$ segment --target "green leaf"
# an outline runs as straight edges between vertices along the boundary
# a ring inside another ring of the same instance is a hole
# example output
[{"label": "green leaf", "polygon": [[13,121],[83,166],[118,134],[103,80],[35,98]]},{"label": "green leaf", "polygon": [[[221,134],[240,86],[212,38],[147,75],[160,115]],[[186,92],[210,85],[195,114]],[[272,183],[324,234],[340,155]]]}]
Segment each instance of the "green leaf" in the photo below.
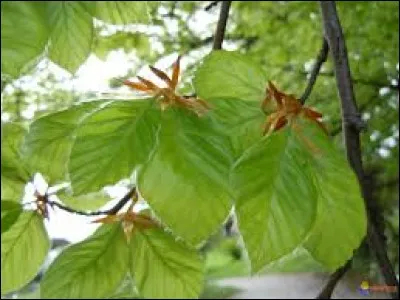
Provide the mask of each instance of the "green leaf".
[{"label": "green leaf", "polygon": [[313,183],[313,178],[307,166],[307,151],[298,140],[294,131],[289,128],[285,129],[266,137],[245,152],[235,165],[232,172],[232,185],[235,190],[236,207],[239,229],[242,235],[251,262],[252,272],[257,272],[265,265],[291,252],[302,242],[314,223],[316,211],[317,191]]},{"label": "green leaf", "polygon": [[24,127],[17,123],[3,123],[1,129],[2,134],[1,141],[2,145],[1,150],[1,199],[5,199],[9,200],[18,201],[22,198],[24,191],[25,184],[29,181],[30,175],[29,167],[23,161],[20,150],[22,141],[26,132]]},{"label": "green leaf", "polygon": [[110,296],[118,287],[127,274],[128,268],[128,250],[125,237],[120,223],[115,223],[111,225],[104,225],[99,228],[92,237],[84,241],[69,247],[61,253],[51,265],[45,274],[41,282],[41,298],[71,299],[92,298],[104,298]]},{"label": "green leaf", "polygon": [[327,272],[328,270],[322,264],[315,260],[311,254],[303,247],[305,246],[300,245],[290,253],[284,256],[279,259],[272,262],[264,267],[259,273],[265,274],[278,273],[288,272],[292,273],[297,272]]},{"label": "green leaf", "polygon": [[246,56],[237,52],[232,52],[219,50],[214,51],[205,58],[201,66],[197,69],[194,80],[194,84],[197,96],[205,100],[217,98],[236,99],[241,99],[247,101],[255,101],[260,102],[264,99],[267,80],[266,76],[260,68]]},{"label": "green leaf", "polygon": [[22,208],[20,204],[13,201],[2,200],[1,203],[1,234],[2,234],[10,229],[15,223],[22,212]]},{"label": "green leaf", "polygon": [[30,175],[28,168],[24,163],[21,158],[21,146],[24,136],[27,132],[25,128],[21,125],[17,123],[6,123],[2,124],[1,151],[1,174],[17,181],[25,182],[29,179]]},{"label": "green leaf", "polygon": [[138,187],[141,194],[155,212],[166,225],[171,228],[174,233],[193,244],[199,243],[216,231],[227,217],[232,204],[228,179],[229,171],[232,161],[232,157],[229,139],[224,134],[213,119],[209,115],[200,118],[191,112],[173,108],[163,112],[158,145],[149,161],[138,172]]},{"label": "green leaf", "polygon": [[158,126],[159,110],[153,107],[153,100],[145,99],[143,100],[115,101],[109,105],[97,111],[84,120],[78,130],[75,142],[72,148],[69,164],[69,170],[73,192],[78,195],[84,193],[97,192],[106,185],[113,184],[122,179],[130,176],[137,165],[144,163],[152,151],[156,141],[156,134]]},{"label": "green leaf", "polygon": [[31,280],[32,280],[39,270],[45,259],[49,250],[50,244],[43,222],[43,218],[35,212],[31,211],[26,211],[21,213],[16,223],[6,232],[1,234],[1,294],[3,295],[21,288]]},{"label": "green leaf", "polygon": [[142,23],[149,23],[150,17],[148,9],[148,1],[95,1],[96,4],[95,17],[103,21],[113,24],[119,24]]},{"label": "green leaf", "polygon": [[72,73],[74,73],[88,57],[90,53],[93,34],[93,23],[92,16],[86,4],[80,1],[52,1],[48,3],[48,17],[50,26],[52,29],[50,37],[49,57],[54,62]]},{"label": "green leaf", "polygon": [[109,103],[105,100],[95,100],[97,101],[86,102],[52,114],[47,115],[36,120],[30,125],[29,132],[24,141],[22,148],[23,155],[25,160],[29,160],[31,165],[34,170],[41,173],[53,184],[58,181],[62,181],[67,180],[67,165],[74,138],[75,131],[80,122],[90,113],[103,105]]},{"label": "green leaf", "polygon": [[26,183],[22,181],[13,179],[9,177],[2,174],[1,177],[1,199],[3,199],[13,201],[21,201],[22,198],[24,194],[24,190]]},{"label": "green leaf", "polygon": [[239,158],[243,153],[247,149],[262,138],[262,134],[263,130],[262,126],[266,118],[266,117],[260,108],[260,104],[255,102],[250,102],[237,99],[214,99],[207,101],[212,107],[211,113],[216,115],[216,119],[224,126],[224,130],[230,136],[235,153],[235,158]]},{"label": "green leaf", "polygon": [[197,251],[174,239],[174,237],[168,234],[161,229],[157,228],[156,229],[136,230],[129,245],[131,254],[131,271],[140,294],[145,298],[197,298],[202,290],[204,277],[203,262]]},{"label": "green leaf", "polygon": [[318,126],[308,121],[302,121],[300,124],[303,136],[302,141],[307,148],[312,143],[314,151],[310,151],[310,164],[314,177],[315,184],[318,189],[318,205],[316,221],[312,230],[304,245],[306,249],[310,252],[315,259],[323,264],[331,271],[335,270],[351,258],[355,249],[358,248],[362,240],[366,234],[366,216],[364,203],[356,176],[350,167],[343,154],[338,151],[328,137]]},{"label": "green leaf", "polygon": [[130,273],[128,273],[125,279],[126,280],[123,280],[121,285],[120,285],[115,293],[108,297],[108,299],[139,299],[141,298],[135,286],[132,278],[131,277]]},{"label": "green leaf", "polygon": [[70,207],[74,209],[83,210],[97,210],[111,200],[110,196],[103,191],[85,194],[78,196],[71,195],[73,194],[68,191],[62,193],[58,193],[57,195],[61,201]]},{"label": "green leaf", "polygon": [[9,75],[16,78],[32,64],[44,50],[46,44],[48,39],[48,32],[45,15],[44,2],[35,3],[30,1],[1,1],[1,73]]}]

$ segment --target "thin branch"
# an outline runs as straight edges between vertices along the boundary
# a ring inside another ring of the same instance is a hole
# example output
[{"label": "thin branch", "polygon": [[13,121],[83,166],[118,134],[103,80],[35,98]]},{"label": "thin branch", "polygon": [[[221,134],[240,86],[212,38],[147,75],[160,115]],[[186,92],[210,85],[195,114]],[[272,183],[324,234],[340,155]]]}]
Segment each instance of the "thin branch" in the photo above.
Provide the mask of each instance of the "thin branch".
[{"label": "thin branch", "polygon": [[374,253],[378,262],[381,272],[385,279],[386,285],[397,287],[397,292],[392,294],[393,298],[398,298],[398,291],[399,285],[392,265],[388,257],[384,246],[385,244],[378,232],[372,220],[371,213],[371,209],[373,206],[370,202],[370,198],[367,193],[367,186],[364,177],[364,173],[361,156],[360,138],[361,122],[355,100],[346,47],[341,25],[337,15],[336,6],[334,1],[320,1],[325,37],[328,42],[333,58],[336,81],[341,102],[342,118],[342,124],[347,156],[350,165],[358,178],[367,211],[367,235],[369,246]]},{"label": "thin branch", "polygon": [[351,260],[348,260],[344,266],[338,269],[330,276],[329,280],[318,296],[314,299],[330,299],[333,293],[334,289],[340,280],[350,268],[351,266]]},{"label": "thin branch", "polygon": [[329,51],[329,47],[327,42],[325,38],[323,38],[323,41],[321,49],[317,57],[317,59],[315,63],[311,72],[307,87],[306,88],[303,94],[300,98],[300,101],[303,105],[311,93],[312,90],[317,78],[321,68],[323,64],[327,59],[327,58]]},{"label": "thin branch", "polygon": [[89,212],[73,209],[62,204],[54,201],[47,201],[47,203],[51,206],[55,206],[65,211],[76,214],[81,215],[88,216],[109,215],[117,214],[120,209],[134,196],[136,192],[136,188],[134,187],[110,209],[103,211],[99,211]]},{"label": "thin branch", "polygon": [[214,38],[213,49],[213,50],[217,50],[222,49],[222,45],[225,33],[227,21],[229,15],[229,11],[231,3],[231,1],[222,1],[222,3],[218,22]]},{"label": "thin branch", "polygon": [[204,9],[205,11],[209,11],[219,3],[217,2],[221,2],[219,1],[213,1],[207,5]]}]

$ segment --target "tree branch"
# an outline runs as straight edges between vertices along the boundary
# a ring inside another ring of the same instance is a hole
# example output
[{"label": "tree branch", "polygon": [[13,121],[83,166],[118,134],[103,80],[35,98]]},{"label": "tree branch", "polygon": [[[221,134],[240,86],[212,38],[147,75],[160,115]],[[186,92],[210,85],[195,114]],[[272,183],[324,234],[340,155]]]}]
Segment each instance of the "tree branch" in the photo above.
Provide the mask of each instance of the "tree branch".
[{"label": "tree branch", "polygon": [[328,53],[329,51],[329,47],[327,42],[325,38],[323,38],[323,41],[321,49],[318,55],[309,78],[308,84],[303,94],[299,100],[303,105],[311,93],[312,90],[323,63],[327,60]]},{"label": "tree branch", "polygon": [[324,30],[324,34],[327,41],[333,57],[335,74],[337,86],[341,102],[342,124],[347,156],[350,165],[358,178],[367,211],[368,224],[367,235],[369,246],[376,256],[378,263],[387,285],[397,287],[397,292],[392,295],[394,298],[398,298],[398,282],[393,268],[384,247],[384,243],[376,230],[374,223],[372,221],[370,212],[372,206],[366,193],[367,189],[364,178],[364,172],[362,164],[359,133],[361,129],[361,122],[355,100],[348,60],[347,51],[343,34],[336,10],[336,6],[334,1],[320,1]]},{"label": "tree branch", "polygon": [[214,38],[213,49],[213,50],[217,50],[222,49],[222,45],[225,33],[228,16],[231,3],[231,1],[222,1],[222,3],[218,22]]},{"label": "tree branch", "polygon": [[89,212],[77,210],[73,209],[62,204],[54,201],[47,201],[46,203],[50,205],[51,206],[55,206],[65,211],[76,214],[81,215],[88,216],[109,215],[117,214],[120,209],[134,196],[136,192],[136,188],[134,187],[110,209],[103,211],[99,211]]},{"label": "tree branch", "polygon": [[348,260],[345,265],[338,269],[330,276],[329,280],[326,285],[320,293],[316,298],[317,299],[330,299],[334,290],[334,289],[340,280],[349,269],[350,269],[351,265],[351,260]]}]

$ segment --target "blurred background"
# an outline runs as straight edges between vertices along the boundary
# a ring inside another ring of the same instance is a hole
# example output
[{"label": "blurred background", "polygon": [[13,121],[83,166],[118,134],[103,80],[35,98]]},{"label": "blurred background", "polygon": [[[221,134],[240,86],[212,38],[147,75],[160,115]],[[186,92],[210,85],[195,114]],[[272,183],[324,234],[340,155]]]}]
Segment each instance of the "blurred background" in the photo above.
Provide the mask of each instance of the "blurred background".
[{"label": "blurred background", "polygon": [[[178,55],[182,54],[183,81],[180,87],[182,93],[192,93],[192,78],[200,59],[210,52],[219,11],[220,4],[212,1],[158,1],[149,6],[150,24],[113,25],[94,19],[94,39],[91,54],[75,74],[71,74],[47,59],[42,59],[35,69],[12,82],[2,79],[1,118],[3,122],[16,121],[27,123],[40,116],[92,98],[129,97],[130,90],[121,85],[121,79],[133,78],[136,74],[149,76],[148,64],[152,64],[161,69],[169,68]],[[337,2],[339,16],[344,30],[357,103],[367,127],[361,135],[363,159],[369,181],[370,192],[376,203],[374,217],[385,234],[387,251],[398,275],[399,225],[398,161],[399,149],[398,96],[399,54],[399,2],[370,1],[366,2]],[[318,2],[279,2],[233,1],[231,8],[223,48],[246,53],[264,68],[269,78],[282,90],[300,96],[305,88],[308,77],[322,42],[322,28]],[[278,264],[267,269],[258,277],[249,280],[245,255],[241,248],[234,221],[232,226],[221,228],[220,232],[211,238],[203,250],[207,258],[207,282],[202,298],[315,297],[330,275],[312,264],[297,266],[295,260],[290,270],[280,269]],[[323,67],[307,104],[321,110],[334,142],[343,150],[339,102],[331,60],[327,60]],[[57,219],[53,218],[46,224],[53,241],[53,248],[42,270],[46,268],[65,245],[83,240],[97,228],[84,218],[57,211]],[[383,282],[374,258],[363,244],[357,253],[351,270],[335,291],[334,298],[365,298],[356,291],[363,279],[377,284]],[[30,284],[7,298],[35,298],[39,296],[38,285],[41,273]],[[122,286],[115,298],[132,297],[133,287],[128,284]],[[124,190],[118,192],[118,188],[110,194],[117,199]]]}]

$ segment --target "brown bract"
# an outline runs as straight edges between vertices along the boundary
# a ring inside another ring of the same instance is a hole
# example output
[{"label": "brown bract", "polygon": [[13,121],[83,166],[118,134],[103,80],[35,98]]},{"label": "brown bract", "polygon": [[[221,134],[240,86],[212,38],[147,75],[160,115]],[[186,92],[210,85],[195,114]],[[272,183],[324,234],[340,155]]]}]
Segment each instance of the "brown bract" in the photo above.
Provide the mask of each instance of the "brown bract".
[{"label": "brown bract", "polygon": [[154,97],[159,101],[161,109],[163,110],[172,105],[180,106],[188,109],[194,112],[199,116],[204,115],[209,109],[208,103],[196,97],[187,97],[176,94],[176,88],[178,83],[180,68],[180,57],[179,55],[173,66],[173,70],[171,78],[164,72],[152,66],[149,67],[153,73],[168,85],[165,87],[160,87],[151,81],[140,76],[137,76],[140,82],[132,82],[128,80],[124,81],[124,84],[139,91],[144,92]]},{"label": "brown bract", "polygon": [[108,224],[118,222],[120,222],[124,231],[126,237],[128,241],[129,241],[135,228],[142,229],[146,229],[158,227],[157,222],[150,217],[144,214],[136,213],[132,210],[137,201],[137,194],[133,196],[133,200],[127,211],[119,214],[115,214],[100,218],[93,221],[93,223],[99,223]]},{"label": "brown bract", "polygon": [[299,100],[292,95],[286,94],[280,91],[269,81],[266,92],[266,96],[261,105],[262,109],[268,116],[264,125],[264,129],[263,133],[266,134],[279,130],[289,123],[291,119],[300,116],[307,118],[315,122],[327,133],[326,128],[320,120],[322,114],[312,109],[303,106]]}]

